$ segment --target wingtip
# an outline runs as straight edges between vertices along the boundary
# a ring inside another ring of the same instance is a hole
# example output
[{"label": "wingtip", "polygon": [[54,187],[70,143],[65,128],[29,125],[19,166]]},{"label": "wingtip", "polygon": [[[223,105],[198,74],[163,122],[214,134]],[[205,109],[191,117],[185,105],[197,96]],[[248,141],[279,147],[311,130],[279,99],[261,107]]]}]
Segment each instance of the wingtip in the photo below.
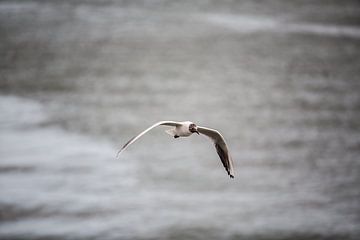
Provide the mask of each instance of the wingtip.
[{"label": "wingtip", "polygon": [[118,151],[116,155],[116,159],[119,159],[120,155],[122,151],[122,149]]},{"label": "wingtip", "polygon": [[229,174],[230,178],[234,179],[234,175],[230,174],[230,176]]}]

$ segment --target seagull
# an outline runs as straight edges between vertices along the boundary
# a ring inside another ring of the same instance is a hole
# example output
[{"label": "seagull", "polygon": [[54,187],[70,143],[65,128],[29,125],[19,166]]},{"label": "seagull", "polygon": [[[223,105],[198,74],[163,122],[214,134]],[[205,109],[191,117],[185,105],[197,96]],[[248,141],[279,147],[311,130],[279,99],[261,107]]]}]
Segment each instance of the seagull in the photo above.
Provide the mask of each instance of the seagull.
[{"label": "seagull", "polygon": [[190,137],[193,133],[197,133],[198,135],[202,134],[210,138],[213,142],[216,150],[225,169],[230,177],[230,178],[234,178],[234,172],[232,159],[229,153],[225,140],[219,131],[210,128],[198,126],[192,122],[188,121],[181,122],[171,121],[161,121],[154,124],[136,136],[132,138],[119,150],[117,154],[117,158],[126,148],[137,140],[145,134],[154,128],[161,125],[174,127],[165,131],[167,133],[175,138],[184,137]]}]

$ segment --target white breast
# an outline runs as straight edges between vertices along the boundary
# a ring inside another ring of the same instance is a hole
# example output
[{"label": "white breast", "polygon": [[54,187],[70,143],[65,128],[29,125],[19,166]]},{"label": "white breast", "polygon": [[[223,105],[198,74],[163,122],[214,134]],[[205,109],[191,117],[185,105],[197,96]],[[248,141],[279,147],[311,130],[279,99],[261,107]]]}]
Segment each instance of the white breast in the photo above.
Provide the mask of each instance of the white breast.
[{"label": "white breast", "polygon": [[192,122],[187,121],[185,122],[180,122],[182,123],[181,126],[178,126],[175,128],[176,134],[177,135],[182,137],[186,137],[191,135],[193,133],[189,131],[189,126]]}]

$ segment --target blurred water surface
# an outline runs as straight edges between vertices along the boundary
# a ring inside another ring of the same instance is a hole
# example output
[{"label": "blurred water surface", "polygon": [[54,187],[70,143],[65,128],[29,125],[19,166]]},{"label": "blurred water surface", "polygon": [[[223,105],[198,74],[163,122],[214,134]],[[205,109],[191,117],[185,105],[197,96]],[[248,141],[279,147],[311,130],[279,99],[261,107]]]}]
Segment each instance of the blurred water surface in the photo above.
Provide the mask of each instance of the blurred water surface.
[{"label": "blurred water surface", "polygon": [[[360,7],[358,1],[280,1],[180,1],[0,1],[0,93],[0,237],[6,239],[315,239],[356,239],[360,232],[360,178],[360,94],[360,29],[359,25]],[[225,135],[235,163],[235,180],[229,180],[209,140],[201,136],[173,140],[160,127],[130,147],[119,160],[115,159],[117,149],[131,137],[155,122],[164,119],[193,121],[198,124],[217,128]]]}]

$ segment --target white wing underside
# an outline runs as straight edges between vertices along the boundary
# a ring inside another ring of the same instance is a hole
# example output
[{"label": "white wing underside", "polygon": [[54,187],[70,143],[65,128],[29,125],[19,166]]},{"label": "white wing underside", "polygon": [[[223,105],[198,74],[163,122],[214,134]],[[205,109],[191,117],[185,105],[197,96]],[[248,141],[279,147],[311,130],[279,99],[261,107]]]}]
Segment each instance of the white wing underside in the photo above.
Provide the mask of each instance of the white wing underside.
[{"label": "white wing underside", "polygon": [[170,121],[161,121],[154,124],[136,136],[132,138],[118,151],[117,156],[118,157],[126,148],[137,140],[145,134],[154,128],[161,125],[170,126],[175,126],[173,127],[180,126],[181,124],[180,122]]}]

